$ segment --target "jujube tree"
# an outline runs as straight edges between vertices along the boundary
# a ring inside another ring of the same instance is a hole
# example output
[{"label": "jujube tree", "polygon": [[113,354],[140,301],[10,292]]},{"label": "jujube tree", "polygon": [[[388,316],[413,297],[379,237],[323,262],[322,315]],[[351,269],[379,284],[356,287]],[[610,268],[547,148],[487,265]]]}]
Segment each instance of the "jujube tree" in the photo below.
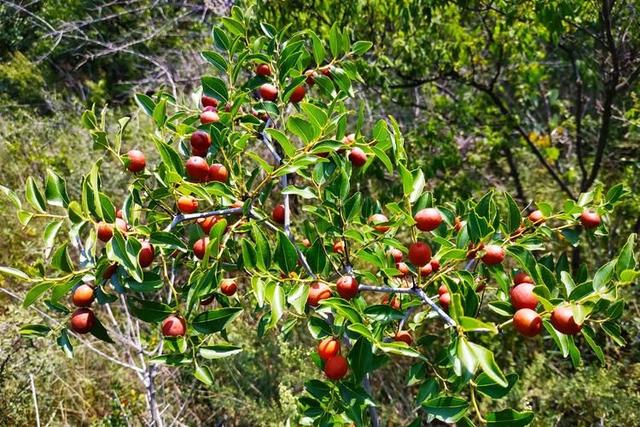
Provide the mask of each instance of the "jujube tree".
[{"label": "jujube tree", "polygon": [[[486,343],[512,328],[524,338],[548,334],[565,357],[580,363],[579,343],[585,342],[602,362],[601,332],[620,344],[621,287],[631,284],[637,276],[633,234],[618,255],[589,275],[586,266],[571,272],[564,250],[580,243],[582,234],[591,240],[607,233],[606,218],[627,192],[619,185],[604,192],[601,186],[558,209],[542,201],[528,217],[509,194],[489,191],[479,200],[436,200],[426,191],[423,170],[408,170],[402,133],[392,117],[365,124],[363,108],[353,112],[360,57],[371,48],[371,42],[351,42],[347,33],[333,27],[327,45],[309,30],[288,36],[285,32],[261,23],[262,35],[255,37],[247,33],[247,20],[238,8],[212,31],[215,49],[201,54],[217,74],[203,77],[194,102],[184,104],[161,90],[153,97],[140,94],[135,97],[143,112],[152,118],[156,130],[149,135],[160,160],[152,163],[123,134],[129,118],[120,119],[115,133],[92,108],[81,119],[91,134],[96,151],[115,158],[132,175],[125,199],[117,202],[102,190],[99,160],[81,182],[81,200],[70,200],[63,178],[49,170],[42,188],[33,177],[26,178],[25,205],[14,192],[3,189],[16,205],[21,223],[44,220],[45,258],[28,272],[2,266],[1,271],[32,284],[23,304],[42,304],[60,324],[24,326],[24,335],[53,337],[70,354],[73,347],[69,331],[121,344],[105,320],[116,322],[110,307],[120,304],[129,317],[143,321],[144,348],[138,348],[146,367],[161,363],[191,368],[200,382],[214,384],[207,360],[233,356],[243,349],[227,341],[226,331],[241,314],[257,318],[259,335],[305,326],[318,343],[310,358],[318,367],[318,378],[308,382],[299,400],[303,416],[297,423],[328,425],[379,422],[369,375],[395,357],[412,358],[408,384],[415,392],[416,426],[422,418],[446,422],[527,425],[533,417],[532,412],[512,409],[481,414],[478,398],[498,399],[509,393],[517,375],[502,373]],[[380,169],[401,182],[402,194],[384,206],[364,190],[368,170]],[[163,423],[157,409],[152,422]],[[68,238],[55,239],[64,229]]]}]

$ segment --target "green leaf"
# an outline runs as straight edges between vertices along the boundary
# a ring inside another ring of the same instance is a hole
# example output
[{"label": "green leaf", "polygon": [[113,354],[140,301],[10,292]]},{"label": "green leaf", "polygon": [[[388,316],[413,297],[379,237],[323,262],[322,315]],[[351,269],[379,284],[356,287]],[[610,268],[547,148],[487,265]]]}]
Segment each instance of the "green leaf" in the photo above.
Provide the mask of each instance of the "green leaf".
[{"label": "green leaf", "polygon": [[628,236],[628,238],[617,259],[616,266],[616,272],[620,275],[623,271],[627,270],[631,270],[635,268],[636,264],[635,251],[634,253],[635,246],[635,242],[637,235],[634,233]]},{"label": "green leaf", "polygon": [[518,412],[512,409],[507,409],[497,412],[491,412],[486,415],[487,426],[506,427],[520,427],[529,425],[534,417],[533,412],[529,411]]},{"label": "green leaf", "polygon": [[166,114],[166,102],[167,104],[166,98],[162,98],[158,103],[154,109],[153,114],[153,118],[156,125],[159,129],[163,127],[167,117]]},{"label": "green leaf", "polygon": [[285,306],[285,294],[283,289],[281,285],[272,282],[272,286],[267,288],[266,296],[271,306],[270,327],[274,327],[284,314]]},{"label": "green leaf", "polygon": [[148,96],[143,94],[138,93],[134,95],[135,100],[139,107],[143,109],[147,115],[152,116],[155,108],[155,103],[153,99]]},{"label": "green leaf", "polygon": [[413,177],[412,188],[411,192],[409,196],[409,202],[413,203],[421,196],[424,189],[425,184],[425,180],[424,175],[421,169],[417,169]]},{"label": "green leaf", "polygon": [[131,298],[127,301],[132,315],[146,322],[154,323],[158,323],[162,321],[170,315],[174,313],[175,309],[163,303],[162,303]]},{"label": "green leaf", "polygon": [[375,339],[372,333],[364,324],[360,323],[354,323],[356,324],[351,324],[346,328],[352,331],[361,335],[370,341],[374,343]]},{"label": "green leaf", "polygon": [[51,330],[51,328],[45,325],[39,324],[31,324],[20,327],[19,332],[20,336],[31,337],[42,337],[47,335]]},{"label": "green leaf", "polygon": [[293,307],[298,314],[303,314],[304,312],[307,299],[309,292],[309,287],[307,283],[299,283],[293,291],[289,294],[287,298],[287,302]]},{"label": "green leaf", "polygon": [[480,392],[494,399],[499,399],[507,395],[512,388],[518,380],[517,374],[508,374],[506,378],[509,384],[505,387],[498,384],[485,373],[483,372],[477,377],[476,382],[476,389]]},{"label": "green leaf", "polygon": [[287,122],[287,129],[294,134],[300,138],[302,142],[306,145],[315,139],[319,134],[318,129],[308,121],[300,117],[296,116],[290,116]]},{"label": "green leaf", "polygon": [[206,385],[209,386],[213,385],[213,375],[209,367],[207,366],[196,365],[196,368],[194,372],[194,377]]},{"label": "green leaf", "polygon": [[490,378],[503,387],[507,387],[508,383],[504,375],[496,363],[492,352],[486,348],[474,343],[468,342],[482,369]]},{"label": "green leaf", "polygon": [[596,341],[595,333],[592,328],[588,325],[583,325],[582,333],[586,341],[603,366],[605,365],[605,361],[604,354],[600,345]]},{"label": "green leaf", "polygon": [[170,249],[181,249],[186,251],[187,247],[186,243],[181,240],[178,236],[170,232],[159,231],[155,232],[152,232],[150,236],[150,243],[153,245],[164,246]]},{"label": "green leaf", "polygon": [[41,213],[45,213],[45,200],[43,195],[34,180],[31,176],[28,176],[26,182],[25,197],[31,206],[37,211]]},{"label": "green leaf", "polygon": [[114,342],[109,336],[107,331],[104,327],[100,320],[96,317],[94,325],[91,330],[90,333],[95,337],[105,342],[113,344]]},{"label": "green leaf", "polygon": [[204,334],[210,334],[224,330],[229,323],[239,316],[242,312],[242,307],[227,307],[214,310],[207,311],[199,314],[193,319],[192,324],[193,328],[197,331]]},{"label": "green leaf", "polygon": [[315,33],[311,32],[310,31],[309,35],[312,41],[312,47],[314,59],[317,65],[321,65],[326,57],[326,54],[324,46],[322,42]]},{"label": "green leaf", "polygon": [[593,280],[593,289],[597,292],[605,288],[610,281],[613,275],[617,260],[614,259],[603,266],[595,273]]},{"label": "green leaf", "polygon": [[419,358],[424,359],[424,356],[416,350],[409,346],[403,342],[382,342],[380,343],[376,343],[376,346],[381,350],[386,353],[396,354],[408,357]]},{"label": "green leaf", "polygon": [[220,71],[222,72],[226,72],[228,66],[226,60],[222,56],[217,53],[213,51],[205,51],[201,53],[202,58],[212,65]]},{"label": "green leaf", "polygon": [[373,45],[373,43],[368,41],[357,41],[353,44],[352,49],[351,49],[353,53],[357,55],[361,55],[365,53],[369,50],[370,50]]},{"label": "green leaf", "polygon": [[298,257],[295,247],[283,232],[279,230],[278,233],[278,238],[276,250],[274,256],[277,264],[283,272],[288,273],[296,269]]},{"label": "green leaf", "polygon": [[68,333],[66,328],[62,329],[56,341],[59,346],[61,347],[68,358],[72,358],[73,356],[73,347],[69,339]]},{"label": "green leaf", "polygon": [[0,273],[1,273],[15,277],[25,280],[29,281],[32,279],[27,274],[20,270],[15,268],[3,266],[0,266]]},{"label": "green leaf", "polygon": [[292,185],[290,185],[285,188],[281,192],[283,195],[290,194],[296,195],[301,197],[304,199],[316,199],[317,197],[316,195],[310,187],[299,188]]},{"label": "green leaf", "polygon": [[217,359],[229,357],[242,352],[242,348],[241,347],[228,344],[217,344],[213,345],[200,347],[199,352],[200,356],[206,359]]},{"label": "green leaf", "polygon": [[64,179],[48,168],[45,183],[45,196],[48,203],[55,206],[67,207],[69,203],[69,198],[67,193],[66,186]]},{"label": "green leaf", "polygon": [[271,138],[276,140],[282,149],[286,157],[290,158],[294,156],[296,152],[296,147],[289,139],[285,134],[278,130],[273,128],[268,128],[264,130]]},{"label": "green leaf", "polygon": [[40,296],[53,287],[53,283],[47,282],[40,282],[29,289],[29,290],[25,296],[23,303],[24,308],[28,307],[34,303]]},{"label": "green leaf", "polygon": [[227,102],[228,98],[228,91],[225,82],[219,78],[211,76],[205,76],[201,78],[202,85],[204,94],[215,98],[223,104]]},{"label": "green leaf", "polygon": [[520,225],[522,220],[520,210],[511,195],[507,192],[504,193],[507,204],[509,210],[509,214],[507,218],[507,232],[510,234],[514,232]]},{"label": "green leaf", "polygon": [[64,272],[69,272],[73,271],[74,267],[71,259],[67,249],[69,243],[65,243],[59,247],[54,253],[51,260],[51,266],[55,268]]},{"label": "green leaf", "polygon": [[459,326],[466,332],[490,332],[497,335],[498,331],[494,324],[483,322],[475,318],[462,316],[458,320]]},{"label": "green leaf", "polygon": [[465,400],[459,397],[449,396],[441,396],[426,401],[422,403],[422,408],[430,415],[446,423],[455,423],[465,415],[469,407],[469,403]]},{"label": "green leaf", "polygon": [[330,325],[324,320],[318,317],[313,316],[309,318],[307,325],[309,331],[314,339],[320,339],[329,336],[334,335]]}]

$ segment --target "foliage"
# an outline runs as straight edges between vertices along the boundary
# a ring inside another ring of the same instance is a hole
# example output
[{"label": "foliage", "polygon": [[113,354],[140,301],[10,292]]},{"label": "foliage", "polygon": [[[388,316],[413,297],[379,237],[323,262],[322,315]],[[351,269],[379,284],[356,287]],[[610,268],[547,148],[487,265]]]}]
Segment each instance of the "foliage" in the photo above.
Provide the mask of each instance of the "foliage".
[{"label": "foliage", "polygon": [[[607,221],[615,206],[629,195],[621,184],[605,190],[601,184],[558,207],[538,200],[543,222],[530,221],[509,194],[490,191],[477,200],[440,198],[425,189],[427,177],[421,168],[410,169],[402,133],[393,117],[383,117],[365,127],[364,106],[351,110],[355,82],[362,80],[357,60],[373,46],[368,41],[353,41],[335,25],[331,27],[326,44],[312,31],[287,34],[263,22],[260,36],[250,36],[250,23],[238,7],[212,31],[214,49],[202,53],[214,74],[202,77],[202,92],[220,105],[214,119],[207,120],[193,104],[183,105],[168,92],[135,95],[138,105],[153,121],[155,130],[147,135],[161,159],[144,170],[135,170],[131,152],[126,153],[128,116],[109,126],[105,112],[85,111],[81,123],[90,131],[94,150],[114,157],[133,173],[121,210],[105,189],[101,159],[81,179],[79,195],[70,194],[61,175],[49,169],[43,182],[27,176],[23,202],[13,191],[3,188],[25,226],[41,217],[49,220],[43,231],[44,258],[26,271],[2,266],[0,272],[31,284],[23,305],[45,307],[60,322],[21,327],[23,336],[53,338],[69,356],[74,352],[75,336],[88,332],[109,344],[116,340],[145,354],[140,362],[131,359],[126,364],[144,378],[153,423],[161,424],[161,416],[154,402],[153,377],[158,364],[189,368],[200,382],[211,387],[215,381],[212,368],[241,353],[231,332],[239,318],[256,325],[259,337],[277,330],[285,337],[306,327],[316,340],[333,335],[343,343],[342,353],[348,358],[349,375],[337,374],[333,381],[314,379],[305,383],[305,393],[299,400],[302,424],[364,424],[378,417],[369,383],[370,374],[399,356],[412,359],[408,383],[418,389],[414,396],[420,419],[446,422],[527,425],[534,415],[523,407],[479,410],[477,396],[501,400],[515,384],[518,375],[503,372],[489,346],[511,323],[515,311],[508,301],[513,267],[531,276],[546,335],[574,366],[581,364],[580,340],[603,362],[602,337],[623,345],[619,320],[623,312],[621,291],[636,280],[635,234],[629,236],[620,252],[590,272],[585,264],[572,273],[565,254],[544,254],[548,245],[561,240],[565,249],[608,234]],[[191,172],[189,140],[197,129],[208,133],[213,143],[203,157],[224,164],[230,176],[208,182]],[[85,330],[65,322],[76,317],[62,301],[84,281],[95,286],[97,319]],[[399,197],[382,204],[367,190],[368,169],[382,170],[398,183]],[[549,315],[566,307],[579,330],[565,334]],[[439,220],[434,227],[416,229],[416,214],[426,208],[434,208]],[[178,213],[173,205],[180,196],[196,197],[200,213]],[[222,278],[234,278],[240,285],[242,298],[231,297],[221,288]],[[370,299],[369,291],[400,297],[399,309]],[[409,254],[410,265],[406,274],[388,253],[393,248]],[[334,282],[341,277],[355,277],[360,284],[351,295]],[[597,226],[580,227],[584,213],[592,211],[606,220]],[[165,322],[178,323],[174,315],[185,321],[189,331],[167,332]],[[415,337],[415,344],[392,339],[396,332],[408,328]],[[315,286],[328,286],[338,294],[313,300]],[[421,261],[414,253],[418,241],[427,241],[431,248]],[[104,238],[95,229],[118,223],[117,216],[126,226],[111,227],[112,236]],[[216,218],[208,235],[192,220]],[[255,65],[268,64],[273,77],[255,76]],[[142,262],[143,246],[152,246],[152,268]],[[117,305],[129,323],[120,327],[111,312]],[[332,378],[329,363],[314,355],[312,361]],[[437,304],[426,294],[448,294],[451,302]],[[429,263],[432,251],[439,264],[424,274],[419,267]],[[283,220],[268,212],[283,199]],[[279,93],[273,100],[263,93],[269,81]],[[307,94],[304,102],[292,100],[302,87]],[[151,328],[134,327],[131,316],[146,324]],[[196,242],[204,242],[203,254],[195,251]],[[215,308],[200,303],[213,296]],[[384,213],[390,217],[372,221],[372,215]],[[63,229],[69,238],[56,239]],[[104,275],[113,264],[118,270]]]}]

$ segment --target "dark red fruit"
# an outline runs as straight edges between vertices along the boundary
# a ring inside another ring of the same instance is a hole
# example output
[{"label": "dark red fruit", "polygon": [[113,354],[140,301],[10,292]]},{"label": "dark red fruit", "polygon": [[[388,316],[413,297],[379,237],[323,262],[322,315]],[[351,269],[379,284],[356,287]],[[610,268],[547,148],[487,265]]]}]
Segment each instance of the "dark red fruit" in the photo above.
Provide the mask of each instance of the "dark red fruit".
[{"label": "dark red fruit", "polygon": [[198,182],[202,182],[207,180],[209,173],[209,167],[206,161],[201,157],[193,156],[188,159],[185,165],[186,172],[189,177],[194,180]]},{"label": "dark red fruit", "polygon": [[569,335],[575,335],[580,332],[583,324],[577,324],[574,319],[573,314],[571,307],[567,306],[562,306],[554,309],[551,315],[550,321],[554,328],[558,331],[564,334]]},{"label": "dark red fruit", "polygon": [[344,357],[340,355],[336,355],[325,362],[324,372],[326,376],[330,379],[335,380],[340,380],[347,374],[348,370],[348,365],[347,361]]},{"label": "dark red fruit", "polygon": [[99,240],[103,242],[107,242],[112,238],[113,234],[113,225],[104,222],[100,222],[97,226],[97,236]]},{"label": "dark red fruit", "polygon": [[354,167],[362,167],[367,161],[367,156],[363,150],[358,147],[354,147],[349,154],[349,159]]},{"label": "dark red fruit", "polygon": [[443,220],[442,216],[438,210],[434,208],[428,208],[420,210],[415,216],[414,219],[416,222],[416,226],[419,230],[424,231],[430,231],[434,230],[441,224]]},{"label": "dark red fruit", "polygon": [[320,301],[331,297],[332,293],[331,290],[326,284],[318,282],[313,282],[310,286],[309,292],[307,300],[307,304],[314,307],[318,305]]},{"label": "dark red fruit", "polygon": [[203,95],[201,99],[202,106],[205,107],[209,107],[216,108],[218,105],[218,100],[215,98],[204,95]]},{"label": "dark red fruit", "polygon": [[510,290],[510,297],[512,306],[517,310],[519,309],[526,308],[533,310],[537,307],[538,302],[537,298],[533,292],[535,285],[530,283],[522,283],[517,285]]},{"label": "dark red fruit", "polygon": [[177,337],[184,336],[186,332],[186,323],[183,317],[174,315],[170,315],[162,321],[161,325],[161,329],[163,336],[168,337]]},{"label": "dark red fruit", "polygon": [[336,284],[336,289],[338,293],[342,298],[347,299],[351,299],[357,295],[358,291],[358,283],[355,277],[346,275],[339,278]]},{"label": "dark red fruit", "polygon": [[203,259],[205,255],[206,249],[208,245],[209,241],[209,237],[205,237],[200,239],[199,239],[195,242],[193,246],[193,250],[195,255],[198,259]]},{"label": "dark red fruit", "polygon": [[145,241],[146,242],[142,242],[142,246],[138,255],[139,262],[141,267],[145,268],[151,265],[153,261],[154,257],[154,248],[150,243]]},{"label": "dark red fruit", "polygon": [[190,143],[193,150],[198,150],[198,152],[202,152],[206,153],[209,148],[211,144],[211,139],[210,134],[206,132],[201,130],[197,130],[191,135],[190,139]]},{"label": "dark red fruit", "polygon": [[87,284],[82,284],[75,288],[72,294],[72,302],[75,306],[80,307],[87,307],[91,305],[95,297],[95,292],[93,287]]},{"label": "dark red fruit", "polygon": [[375,230],[382,233],[386,233],[390,229],[390,225],[384,225],[388,222],[388,218],[384,215],[379,213],[369,216],[368,222],[372,225]]},{"label": "dark red fruit", "polygon": [[271,70],[268,64],[258,64],[255,71],[258,76],[264,76],[262,77],[271,76]]},{"label": "dark red fruit", "polygon": [[284,224],[285,220],[285,207],[282,203],[273,208],[272,214],[271,216],[273,221],[280,224]]},{"label": "dark red fruit", "polygon": [[95,323],[96,319],[94,314],[91,309],[87,308],[79,308],[71,315],[70,326],[73,331],[80,334],[85,334],[91,331]]},{"label": "dark red fruit", "polygon": [[408,331],[402,330],[403,331],[399,331],[395,334],[394,339],[396,341],[404,342],[408,345],[411,346],[413,342],[413,340],[412,336]]},{"label": "dark red fruit", "polygon": [[145,169],[146,163],[145,156],[141,151],[137,150],[131,150],[127,153],[128,161],[127,167],[130,172],[136,173],[141,171]]},{"label": "dark red fruit", "polygon": [[539,314],[533,310],[528,308],[524,308],[517,310],[513,317],[514,328],[522,335],[528,337],[532,337],[537,335],[540,333],[542,326],[542,320]]},{"label": "dark red fruit", "polygon": [[339,340],[333,337],[327,337],[321,341],[318,346],[317,350],[319,355],[322,360],[326,361],[335,356],[339,354],[341,346]]},{"label": "dark red fruit", "polygon": [[590,210],[585,210],[580,216],[580,221],[586,229],[591,229],[595,228],[599,226],[601,222],[601,218],[597,213]]},{"label": "dark red fruit", "polygon": [[411,263],[417,266],[423,266],[427,264],[431,259],[431,248],[426,243],[422,242],[416,242],[411,244],[409,248],[408,258]]},{"label": "dark red fruit", "polygon": [[219,163],[215,163],[209,167],[208,176],[209,181],[223,182],[227,182],[228,176],[228,172],[225,166]]},{"label": "dark red fruit", "polygon": [[494,265],[499,264],[503,261],[505,257],[505,253],[504,249],[500,246],[496,245],[488,245],[484,248],[485,252],[481,259],[484,263],[488,265]]},{"label": "dark red fruit", "polygon": [[193,213],[198,210],[198,203],[197,199],[191,196],[187,196],[183,195],[178,199],[177,204],[178,210],[182,213],[188,214]]},{"label": "dark red fruit", "polygon": [[262,99],[268,101],[275,101],[277,98],[277,94],[278,96],[277,88],[273,85],[268,83],[264,83],[258,90],[259,94]]},{"label": "dark red fruit", "polygon": [[293,91],[289,99],[290,102],[295,103],[299,103],[304,97],[306,93],[306,90],[304,86],[297,86]]},{"label": "dark red fruit", "polygon": [[231,296],[235,294],[237,290],[237,285],[234,279],[223,279],[221,282],[220,286],[220,290],[224,295]]},{"label": "dark red fruit", "polygon": [[529,214],[528,219],[535,225],[541,224],[545,222],[545,218],[544,216],[540,210],[535,210]]}]

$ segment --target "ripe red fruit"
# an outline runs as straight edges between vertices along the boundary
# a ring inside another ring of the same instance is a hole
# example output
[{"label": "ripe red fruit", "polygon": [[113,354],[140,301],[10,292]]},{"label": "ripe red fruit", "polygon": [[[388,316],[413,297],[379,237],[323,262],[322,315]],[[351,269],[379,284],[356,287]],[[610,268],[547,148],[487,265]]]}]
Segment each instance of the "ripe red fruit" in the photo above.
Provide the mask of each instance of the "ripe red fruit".
[{"label": "ripe red fruit", "polygon": [[333,251],[337,253],[342,254],[344,253],[344,247],[345,249],[344,242],[341,240],[334,242],[333,247]]},{"label": "ripe red fruit", "polygon": [[184,336],[186,332],[186,324],[185,319],[181,317],[176,315],[170,315],[162,321],[161,325],[161,329],[163,336],[168,337],[175,337]]},{"label": "ripe red fruit", "polygon": [[211,144],[211,138],[209,133],[201,130],[197,130],[191,135],[190,139],[190,143],[193,150],[197,150],[200,152],[206,152],[209,148]]},{"label": "ripe red fruit", "polygon": [[391,255],[395,262],[398,263],[402,261],[403,257],[403,252],[400,250],[396,248],[393,248],[389,250],[389,255]]},{"label": "ripe red fruit", "polygon": [[280,224],[284,224],[285,220],[285,206],[282,204],[278,204],[280,205],[275,206],[272,212],[271,216],[273,221]]},{"label": "ripe red fruit", "polygon": [[455,219],[454,223],[454,227],[456,232],[460,232],[464,224],[464,223],[458,215]]},{"label": "ripe red fruit", "polygon": [[513,281],[515,285],[518,285],[522,283],[529,283],[533,284],[534,282],[532,278],[530,276],[523,272],[518,272],[514,277]]},{"label": "ripe red fruit", "polygon": [[450,305],[451,297],[450,293],[447,292],[442,294],[439,297],[439,302],[444,311],[448,311],[449,305]]},{"label": "ripe red fruit", "polygon": [[118,265],[119,264],[115,263],[110,265],[103,271],[102,278],[106,280],[110,279],[112,275],[116,272]]},{"label": "ripe red fruit", "polygon": [[185,165],[186,172],[189,177],[198,182],[202,182],[207,180],[209,173],[209,167],[206,161],[201,157],[193,156],[188,159]]},{"label": "ripe red fruit", "polygon": [[421,267],[420,266],[419,272],[421,277],[426,277],[432,273],[433,271],[432,265],[429,263],[425,265]]},{"label": "ripe red fruit", "polygon": [[235,294],[237,290],[237,285],[234,279],[223,279],[221,282],[220,287],[220,291],[224,294],[228,296],[231,296]]},{"label": "ripe red fruit", "polygon": [[197,199],[191,196],[186,196],[184,195],[178,198],[177,204],[178,210],[183,213],[188,214],[192,213],[196,211],[198,207],[198,203]]},{"label": "ripe red fruit", "polygon": [[319,355],[322,360],[326,361],[335,356],[339,354],[341,346],[339,340],[333,337],[326,337],[320,342],[318,346],[317,351]]},{"label": "ripe red fruit", "polygon": [[382,233],[386,233],[390,228],[391,227],[387,225],[383,225],[383,224],[388,222],[388,218],[384,215],[379,213],[377,214],[371,215],[368,220],[368,222],[372,224],[373,228],[377,231]]},{"label": "ripe red fruit", "polygon": [[264,83],[258,90],[259,94],[261,98],[267,101],[275,101],[277,97],[278,94],[277,89],[274,85],[268,83]]},{"label": "ripe red fruit", "polygon": [[307,300],[307,304],[314,307],[318,305],[320,301],[328,298],[332,296],[331,290],[326,284],[318,282],[313,282],[310,286],[309,292]]},{"label": "ripe red fruit", "polygon": [[203,95],[201,99],[202,106],[205,107],[209,107],[216,108],[218,105],[218,100],[215,98],[204,95]]},{"label": "ripe red fruit", "polygon": [[225,166],[216,162],[209,167],[208,176],[209,181],[226,182],[228,178],[228,172]]},{"label": "ripe red fruit", "polygon": [[582,329],[582,324],[577,324],[574,319],[573,314],[571,307],[567,306],[562,306],[554,309],[551,315],[550,321],[554,328],[558,331],[564,334],[569,335],[576,335]]},{"label": "ripe red fruit", "polygon": [[87,284],[82,284],[75,288],[72,294],[72,302],[75,306],[80,307],[87,307],[91,305],[95,297],[95,293],[93,287]]},{"label": "ripe red fruit", "polygon": [[443,220],[442,216],[438,210],[434,208],[427,208],[421,210],[417,212],[414,218],[416,222],[416,226],[419,230],[424,231],[430,231],[434,230],[441,224]]},{"label": "ripe red fruit", "polygon": [[152,264],[154,257],[154,248],[150,243],[145,241],[146,242],[142,242],[142,246],[138,255],[138,259],[141,267],[145,268]]},{"label": "ripe red fruit", "polygon": [[488,245],[484,248],[485,252],[481,259],[484,263],[488,265],[495,265],[500,263],[504,260],[505,256],[505,251],[501,246],[495,245]]},{"label": "ripe red fruit", "polygon": [[113,225],[104,222],[100,222],[97,226],[97,236],[99,240],[103,242],[107,242],[112,238],[113,234]]},{"label": "ripe red fruit", "polygon": [[255,71],[258,76],[264,76],[262,77],[270,76],[271,74],[271,70],[268,64],[258,64]]},{"label": "ripe red fruit", "polygon": [[388,304],[395,310],[399,310],[401,306],[401,302],[399,297],[395,296],[391,299],[390,300],[389,295],[385,295],[382,300],[382,304]]},{"label": "ripe red fruit", "polygon": [[209,234],[211,229],[215,224],[218,220],[218,218],[214,216],[209,216],[211,217],[198,218],[196,222],[200,226],[204,233],[208,235]]},{"label": "ripe red fruit", "polygon": [[484,249],[484,244],[482,243],[475,245],[473,243],[469,243],[468,248],[467,258],[470,259],[474,259],[477,255],[480,250]]},{"label": "ripe red fruit", "polygon": [[136,173],[141,171],[145,169],[146,163],[145,157],[143,153],[138,150],[130,150],[127,154],[128,161],[127,163],[127,167],[130,172]]},{"label": "ripe red fruit", "polygon": [[206,249],[208,245],[209,241],[208,237],[198,239],[193,245],[193,249],[195,256],[199,259],[203,259],[205,255]]},{"label": "ripe red fruit", "polygon": [[201,112],[200,118],[200,122],[203,124],[207,124],[219,122],[220,118],[217,112],[211,109],[206,109]]},{"label": "ripe red fruit", "polygon": [[431,259],[430,264],[432,268],[432,271],[435,272],[439,271],[440,267],[440,263],[439,260],[434,258],[435,259]]},{"label": "ripe red fruit", "polygon": [[325,66],[324,66],[319,69],[320,71],[324,76],[331,77],[331,72],[333,67],[331,65],[327,65]]},{"label": "ripe red fruit", "polygon": [[402,330],[403,331],[398,331],[394,336],[394,340],[397,341],[405,342],[407,345],[411,346],[413,342],[413,339],[411,335],[408,331]]},{"label": "ripe red fruit", "polygon": [[542,326],[542,320],[539,314],[533,310],[528,308],[523,308],[518,310],[517,310],[513,317],[513,324],[515,329],[522,335],[528,337],[532,337],[537,335],[540,333]]},{"label": "ripe red fruit", "polygon": [[73,331],[80,334],[85,334],[91,331],[95,323],[96,318],[94,314],[91,309],[87,308],[79,308],[71,315],[70,326]]},{"label": "ripe red fruit", "polygon": [[367,157],[364,151],[358,147],[354,147],[349,154],[349,159],[354,167],[361,167],[366,163],[367,159]]},{"label": "ripe red fruit", "polygon": [[408,257],[410,262],[417,266],[423,266],[429,262],[432,254],[431,249],[426,243],[422,242],[415,242],[410,245],[409,250]]},{"label": "ripe red fruit", "polygon": [[601,222],[601,218],[596,212],[589,210],[584,210],[580,216],[580,221],[586,229],[591,229],[595,228],[599,226]]},{"label": "ripe red fruit", "polygon": [[215,295],[211,295],[205,298],[200,301],[200,305],[205,306],[211,304],[215,299]]},{"label": "ripe red fruit", "polygon": [[447,286],[443,284],[439,286],[438,290],[438,294],[441,295],[442,295],[449,292],[447,287],[445,287]]},{"label": "ripe red fruit", "polygon": [[317,76],[317,72],[314,70],[310,69],[305,71],[306,81],[307,85],[312,86],[315,84],[315,79]]},{"label": "ripe red fruit", "polygon": [[340,380],[347,374],[348,370],[348,365],[347,361],[344,357],[340,355],[336,355],[325,362],[324,372],[326,376],[330,379],[335,380]]},{"label": "ripe red fruit", "polygon": [[535,285],[530,283],[522,283],[510,289],[510,297],[512,306],[517,310],[524,308],[528,308],[535,311],[538,302],[537,298],[533,292]]},{"label": "ripe red fruit", "polygon": [[535,210],[529,214],[528,219],[535,225],[542,224],[545,220],[544,216],[540,210]]},{"label": "ripe red fruit", "polygon": [[289,99],[290,102],[295,103],[299,103],[304,97],[306,93],[306,90],[304,86],[297,86],[293,91]]},{"label": "ripe red fruit", "polygon": [[400,272],[401,277],[404,277],[408,275],[410,271],[409,268],[406,263],[402,262],[400,262],[396,264],[396,270],[397,268]]},{"label": "ripe red fruit", "polygon": [[358,283],[355,277],[346,275],[339,278],[336,284],[336,289],[339,295],[343,298],[347,299],[351,299],[357,295],[358,291]]},{"label": "ripe red fruit", "polygon": [[116,218],[124,219],[124,214],[122,210],[121,209],[117,209],[116,212]]}]

